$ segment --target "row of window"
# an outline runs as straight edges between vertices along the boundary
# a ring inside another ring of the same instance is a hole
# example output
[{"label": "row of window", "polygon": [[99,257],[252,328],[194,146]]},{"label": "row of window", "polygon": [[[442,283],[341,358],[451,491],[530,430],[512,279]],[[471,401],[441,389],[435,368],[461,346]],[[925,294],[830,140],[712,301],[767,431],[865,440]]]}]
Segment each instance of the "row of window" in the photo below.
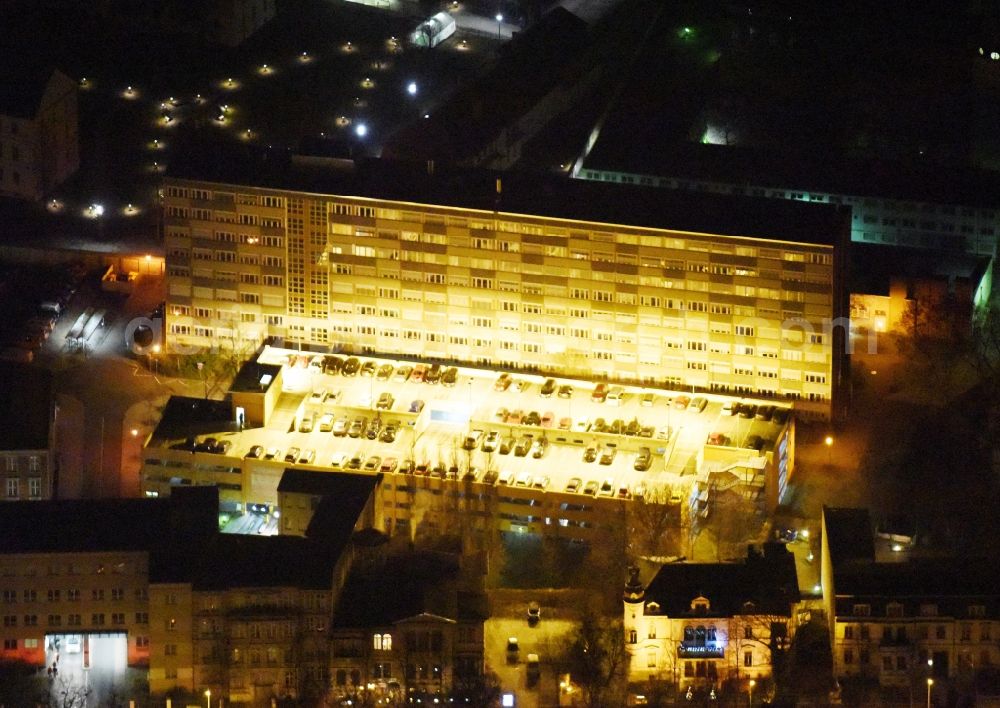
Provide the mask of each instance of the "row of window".
[{"label": "row of window", "polygon": [[[7,477],[5,481],[5,495],[8,500],[13,500],[20,499],[22,494],[22,480],[16,477]],[[40,477],[29,477],[27,480],[27,498],[32,499],[39,499],[42,495],[42,481]]]},{"label": "row of window", "polygon": [[[25,603],[39,602],[39,592],[34,589],[26,589],[21,592],[21,600]],[[2,594],[2,600],[4,604],[16,604],[18,600],[18,591],[11,589],[3,589]],[[61,589],[48,589],[45,596],[47,602],[62,602],[64,595]],[[66,589],[65,594],[65,599],[72,602],[81,601],[84,593],[79,589]],[[125,599],[125,590],[121,588],[111,588],[108,595],[112,601],[121,601]],[[101,588],[91,589],[90,597],[92,601],[105,601],[105,590]],[[134,592],[134,598],[138,601],[144,601],[148,598],[145,588],[137,588]]]},{"label": "row of window", "polygon": [[[873,630],[866,624],[858,625],[856,632],[854,625],[847,624],[843,629],[843,638],[848,641],[856,639],[864,641],[874,638],[889,641],[905,642],[908,638],[908,631],[906,627],[899,627],[875,625]],[[958,624],[958,638],[962,641],[972,641],[974,636],[973,625],[968,623]],[[931,638],[931,627],[926,624],[917,624],[913,628],[916,639],[926,640]],[[979,623],[978,641],[990,641],[993,634],[990,623]],[[948,625],[934,625],[933,638],[939,640],[948,640]]]},{"label": "row of window", "polygon": [[[885,605],[885,617],[904,617],[904,605],[900,603],[890,602]],[[866,617],[871,616],[871,605],[866,603],[857,603],[852,605],[852,616],[859,617]],[[924,617],[932,617],[938,615],[938,605],[934,603],[922,603],[919,607],[919,616]],[[969,617],[976,617],[981,618],[986,616],[986,606],[979,604],[968,605],[966,609]]]},{"label": "row of window", "polygon": [[[26,614],[22,616],[14,615],[3,615],[3,627],[11,628],[19,626],[18,622],[21,621],[21,626],[28,627],[35,627],[39,625],[39,616],[35,614]],[[66,626],[75,627],[82,626],[83,615],[76,613],[66,614]],[[62,627],[63,614],[49,614],[46,619],[49,627]],[[126,621],[126,612],[110,613],[110,622],[114,625],[124,625]],[[105,626],[105,613],[91,613],[91,626]],[[148,624],[148,612],[136,612],[135,617],[135,624]]]}]

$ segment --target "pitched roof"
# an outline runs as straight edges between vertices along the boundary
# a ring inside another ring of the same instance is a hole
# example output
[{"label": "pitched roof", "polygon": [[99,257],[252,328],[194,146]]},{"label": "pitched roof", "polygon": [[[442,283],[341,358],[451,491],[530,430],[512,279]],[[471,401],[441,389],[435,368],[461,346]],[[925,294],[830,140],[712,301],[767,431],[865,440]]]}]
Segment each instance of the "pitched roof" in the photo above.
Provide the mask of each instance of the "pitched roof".
[{"label": "pitched roof", "polygon": [[[323,495],[313,514],[306,532],[306,537],[329,544],[341,546],[349,542],[360,517],[378,485],[382,483],[382,474],[345,473],[339,472],[301,472],[292,473],[283,491],[312,489],[317,491],[305,491],[311,494],[319,492]],[[289,471],[286,470],[282,483]]]},{"label": "pitched roof", "polygon": [[0,114],[25,119],[32,119],[36,114],[48,84],[56,70],[51,66],[31,64],[16,60],[12,61],[0,62]]},{"label": "pitched roof", "polygon": [[[753,614],[789,615],[791,604],[798,601],[799,597],[794,557],[782,544],[765,544],[764,554],[750,553],[745,561],[736,563],[672,563],[663,565],[645,590],[645,603],[657,602],[663,614],[673,617],[688,616],[732,616],[745,613],[746,602],[753,603]],[[707,613],[696,613],[691,606],[692,600],[701,597],[708,598],[710,605]]]}]

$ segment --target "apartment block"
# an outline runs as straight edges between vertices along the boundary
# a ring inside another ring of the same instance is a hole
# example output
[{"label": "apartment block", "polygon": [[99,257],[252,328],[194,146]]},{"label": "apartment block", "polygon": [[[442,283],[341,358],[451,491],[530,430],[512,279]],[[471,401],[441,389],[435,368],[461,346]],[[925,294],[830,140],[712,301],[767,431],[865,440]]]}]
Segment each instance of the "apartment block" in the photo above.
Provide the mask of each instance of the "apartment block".
[{"label": "apartment block", "polygon": [[899,559],[899,551],[890,551],[891,559],[879,552],[872,534],[873,525],[866,509],[824,508],[821,564],[823,599],[829,623],[835,676],[842,681],[863,681],[885,688],[925,690],[927,678],[936,682],[935,693],[963,686],[993,675],[1000,660],[996,637],[1000,636],[1000,574],[993,559],[944,557]]},{"label": "apartment block", "polygon": [[601,182],[663,188],[684,193],[706,193],[747,196],[804,203],[846,206],[851,212],[851,241],[860,243],[928,249],[995,257],[1000,233],[1000,185],[992,172],[981,170],[944,170],[931,166],[908,164],[816,161],[815,156],[776,154],[772,151],[706,144],[669,146],[625,157],[615,145],[600,145],[574,173],[577,178]]},{"label": "apartment block", "polygon": [[225,159],[177,167],[163,185],[168,288],[167,339],[170,347],[229,346],[253,350],[266,336],[331,350],[395,354],[541,372],[792,399],[803,414],[829,418],[842,372],[847,309],[844,250],[849,234],[848,214],[835,208],[727,196],[684,194],[541,177],[458,172],[375,161],[357,165],[275,157],[242,165]]},{"label": "apartment block", "polygon": [[0,370],[0,389],[7,393],[0,405],[0,477],[3,481],[2,500],[7,501],[50,499],[54,497],[57,466],[54,449],[57,410],[53,401],[51,376],[47,371],[21,365],[9,364]]},{"label": "apartment block", "polygon": [[0,195],[39,200],[74,173],[79,166],[77,87],[73,80],[58,70],[20,67],[16,65],[3,70],[0,84],[15,90],[0,90]]}]

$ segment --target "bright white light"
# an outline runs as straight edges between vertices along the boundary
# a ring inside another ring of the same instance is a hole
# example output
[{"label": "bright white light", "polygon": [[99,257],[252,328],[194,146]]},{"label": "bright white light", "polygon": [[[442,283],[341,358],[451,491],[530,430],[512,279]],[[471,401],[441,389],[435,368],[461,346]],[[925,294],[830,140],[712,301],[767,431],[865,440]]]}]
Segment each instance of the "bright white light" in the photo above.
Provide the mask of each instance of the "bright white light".
[{"label": "bright white light", "polygon": [[409,95],[416,95],[418,88],[416,82],[410,82],[407,86],[407,91]]},{"label": "bright white light", "polygon": [[501,704],[503,708],[512,708],[514,705],[514,695],[509,693],[502,694],[502,700]]},{"label": "bright white light", "polygon": [[99,204],[100,203],[90,204],[89,210],[93,215],[99,217],[104,214],[104,209],[103,205]]},{"label": "bright white light", "polygon": [[359,123],[355,128],[355,132],[358,137],[365,137],[367,133],[367,126],[363,123]]},{"label": "bright white light", "polygon": [[503,15],[499,13],[496,14],[495,18],[498,23],[503,21]]}]

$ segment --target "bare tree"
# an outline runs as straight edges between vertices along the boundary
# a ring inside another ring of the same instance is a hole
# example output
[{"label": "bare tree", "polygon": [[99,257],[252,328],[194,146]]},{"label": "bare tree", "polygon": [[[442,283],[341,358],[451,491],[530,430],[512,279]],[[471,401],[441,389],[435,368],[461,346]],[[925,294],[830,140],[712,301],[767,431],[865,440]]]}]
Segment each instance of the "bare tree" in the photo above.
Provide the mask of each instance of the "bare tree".
[{"label": "bare tree", "polygon": [[600,708],[623,705],[623,672],[627,657],[621,617],[602,616],[589,610],[567,638],[568,642],[563,651],[562,661],[573,682],[580,686],[584,705],[590,708]]},{"label": "bare tree", "polygon": [[627,508],[629,556],[633,559],[640,556],[653,556],[682,555],[681,503],[671,503],[672,494],[669,487],[662,485],[649,488],[641,498],[636,498]]}]

